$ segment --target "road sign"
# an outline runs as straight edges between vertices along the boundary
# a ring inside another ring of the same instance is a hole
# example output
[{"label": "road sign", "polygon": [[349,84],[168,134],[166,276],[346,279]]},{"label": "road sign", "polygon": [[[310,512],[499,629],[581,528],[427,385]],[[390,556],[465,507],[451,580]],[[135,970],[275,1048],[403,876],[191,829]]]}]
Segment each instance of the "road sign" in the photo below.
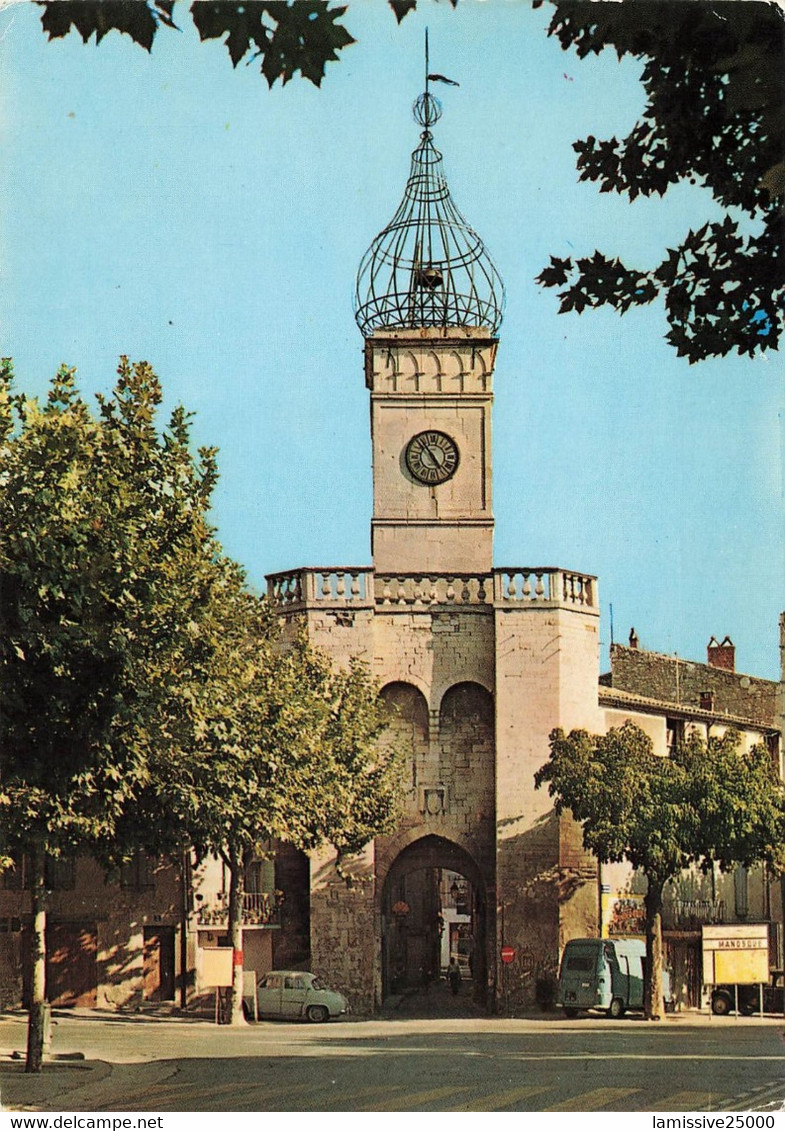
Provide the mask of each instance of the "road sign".
[{"label": "road sign", "polygon": [[514,961],[516,954],[515,949],[511,946],[502,946],[500,950],[500,955],[501,959],[504,964],[509,964]]}]

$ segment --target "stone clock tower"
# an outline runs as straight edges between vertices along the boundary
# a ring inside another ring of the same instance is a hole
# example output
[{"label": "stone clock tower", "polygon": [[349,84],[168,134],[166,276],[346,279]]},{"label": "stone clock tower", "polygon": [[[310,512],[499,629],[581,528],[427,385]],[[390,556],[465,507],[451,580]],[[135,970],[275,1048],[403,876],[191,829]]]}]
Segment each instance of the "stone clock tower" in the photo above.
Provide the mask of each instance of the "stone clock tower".
[{"label": "stone clock tower", "polygon": [[359,269],[355,313],[365,339],[366,383],[371,393],[374,494],[372,551],[375,568],[382,571],[489,571],[492,563],[491,434],[492,376],[504,297],[502,282],[479,237],[465,222],[451,200],[430,129],[442,113],[436,99],[427,91],[415,102],[415,119],[424,127],[401,205],[390,223],[373,242]]},{"label": "stone clock tower", "polygon": [[[356,655],[368,664],[389,707],[391,736],[407,754],[406,793],[399,825],[394,834],[378,838],[340,872],[328,852],[310,858],[310,955],[275,954],[278,964],[308,961],[316,971],[350,994],[354,1010],[367,1011],[421,988],[424,975],[437,977],[452,953],[460,955],[476,1001],[489,1009],[526,999],[541,972],[552,969],[565,935],[586,934],[596,917],[596,868],[584,855],[572,824],[554,815],[549,797],[533,788],[533,774],[548,759],[548,735],[555,726],[597,729],[598,605],[595,577],[553,567],[493,568],[491,424],[494,367],[504,302],[503,284],[487,250],[452,202],[431,132],[442,111],[426,85],[413,110],[421,131],[402,202],[362,259],[356,282],[355,315],[365,342],[365,382],[370,392],[373,465],[372,565],[305,568],[269,576],[269,598],[290,633],[301,629],[340,666]],[[515,964],[503,967],[498,956],[514,948]]]}]

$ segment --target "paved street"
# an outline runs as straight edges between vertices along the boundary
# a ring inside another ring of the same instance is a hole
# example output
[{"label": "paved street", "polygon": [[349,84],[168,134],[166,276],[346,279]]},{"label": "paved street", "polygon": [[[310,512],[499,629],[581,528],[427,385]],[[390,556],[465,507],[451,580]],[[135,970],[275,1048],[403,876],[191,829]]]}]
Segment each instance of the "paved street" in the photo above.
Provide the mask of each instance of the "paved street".
[{"label": "paved street", "polygon": [[348,1020],[321,1025],[263,1022],[238,1031],[203,1021],[89,1013],[57,1014],[51,1058],[40,1078],[25,1076],[22,1064],[8,1055],[24,1048],[25,1018],[18,1014],[0,1019],[0,1092],[4,1109],[52,1111],[348,1111],[699,1111],[780,1110],[785,1102],[784,1019],[747,1019],[680,1016],[654,1025],[629,1017],[615,1023],[599,1017],[567,1021],[558,1016],[523,1020],[475,1018]]}]

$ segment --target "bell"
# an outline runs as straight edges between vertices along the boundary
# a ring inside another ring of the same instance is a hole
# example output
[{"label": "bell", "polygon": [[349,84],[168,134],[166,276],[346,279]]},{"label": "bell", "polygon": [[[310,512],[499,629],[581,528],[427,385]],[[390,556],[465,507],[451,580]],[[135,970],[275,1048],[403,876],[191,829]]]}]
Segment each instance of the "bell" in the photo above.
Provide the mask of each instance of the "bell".
[{"label": "bell", "polygon": [[443,285],[443,276],[441,271],[437,267],[431,266],[417,270],[417,286],[427,289],[433,290]]}]

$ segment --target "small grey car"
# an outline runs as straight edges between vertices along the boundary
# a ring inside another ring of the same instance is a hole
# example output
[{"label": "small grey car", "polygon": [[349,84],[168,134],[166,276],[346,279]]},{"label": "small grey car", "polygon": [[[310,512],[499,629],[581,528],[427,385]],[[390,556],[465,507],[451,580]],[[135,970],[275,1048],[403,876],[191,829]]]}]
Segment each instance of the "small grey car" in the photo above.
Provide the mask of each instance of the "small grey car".
[{"label": "small grey car", "polygon": [[[258,1016],[294,1019],[306,1019],[313,1022],[322,1022],[347,1012],[348,1001],[341,993],[328,989],[313,973],[298,971],[270,971],[259,980],[257,988],[257,1002]],[[246,996],[244,1002],[246,1016],[254,1018],[254,1003],[252,997]]]}]

